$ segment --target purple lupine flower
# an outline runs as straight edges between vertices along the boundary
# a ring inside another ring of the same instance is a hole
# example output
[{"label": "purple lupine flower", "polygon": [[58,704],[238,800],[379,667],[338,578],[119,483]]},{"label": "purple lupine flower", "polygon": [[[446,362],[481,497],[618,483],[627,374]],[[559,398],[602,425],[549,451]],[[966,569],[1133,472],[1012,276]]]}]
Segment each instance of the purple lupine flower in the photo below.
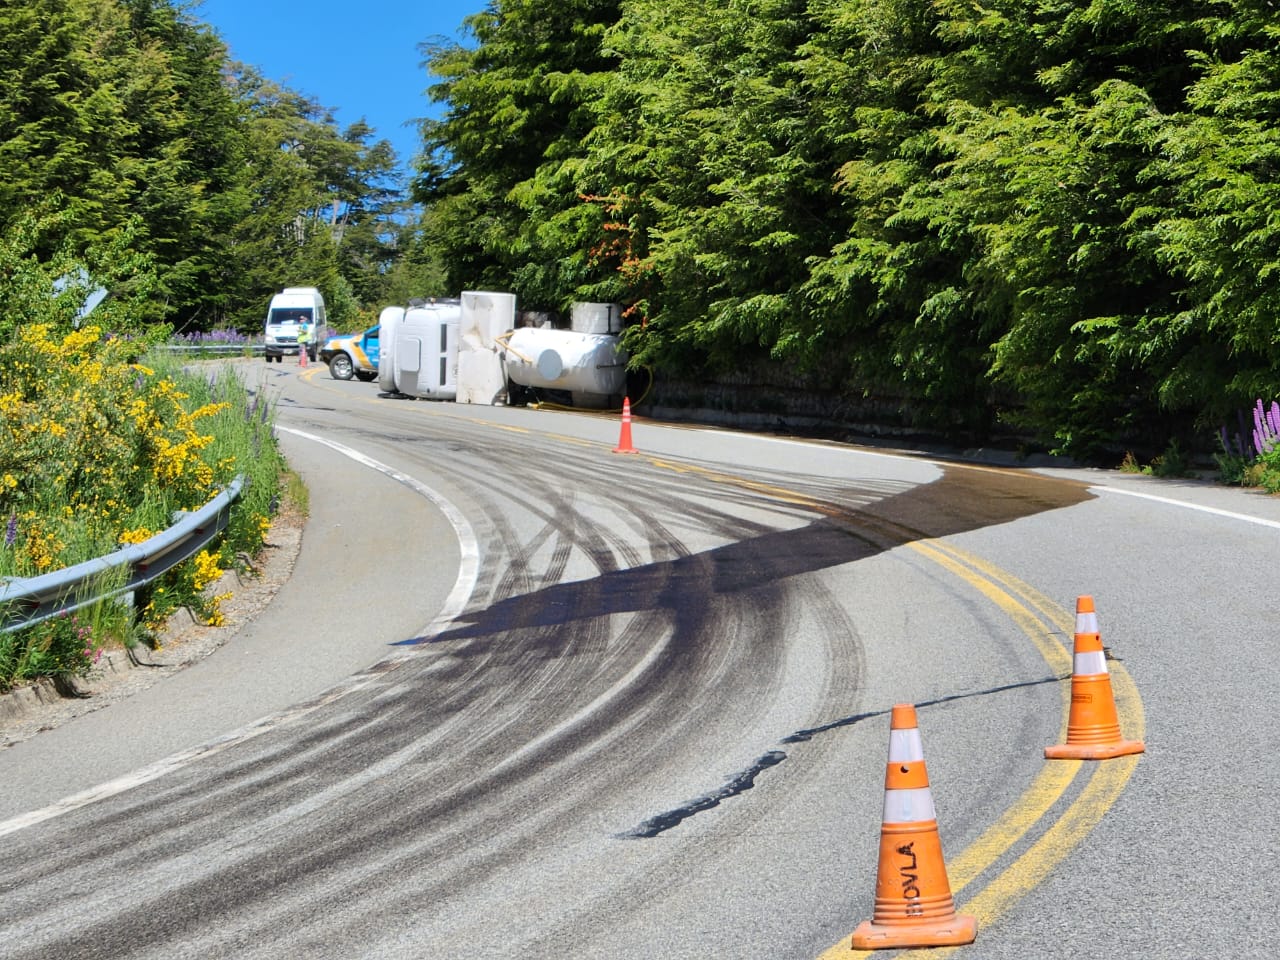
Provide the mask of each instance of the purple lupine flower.
[{"label": "purple lupine flower", "polygon": [[16,513],[12,513],[7,523],[4,543],[7,548],[12,548],[15,544],[17,539],[18,525],[18,519]]},{"label": "purple lupine flower", "polygon": [[1244,439],[1249,433],[1246,423],[1246,417],[1243,410],[1237,409],[1238,431],[1237,435],[1240,440],[1241,448],[1240,452],[1241,456],[1249,460],[1256,459],[1256,449]]},{"label": "purple lupine flower", "polygon": [[1254,428],[1253,433],[1254,445],[1259,455],[1268,453],[1272,450],[1280,436],[1280,405],[1273,401],[1271,410],[1266,409],[1262,400],[1258,398],[1253,412]]}]

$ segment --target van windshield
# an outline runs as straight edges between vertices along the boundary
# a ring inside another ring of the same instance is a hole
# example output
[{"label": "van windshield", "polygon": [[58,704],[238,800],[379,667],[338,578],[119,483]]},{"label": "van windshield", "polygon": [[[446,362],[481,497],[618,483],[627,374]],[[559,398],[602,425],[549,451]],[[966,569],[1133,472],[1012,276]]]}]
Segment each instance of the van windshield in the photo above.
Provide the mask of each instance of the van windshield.
[{"label": "van windshield", "polygon": [[293,307],[289,308],[271,308],[268,323],[272,325],[280,325],[297,324],[305,322],[310,323],[312,319],[312,308]]}]

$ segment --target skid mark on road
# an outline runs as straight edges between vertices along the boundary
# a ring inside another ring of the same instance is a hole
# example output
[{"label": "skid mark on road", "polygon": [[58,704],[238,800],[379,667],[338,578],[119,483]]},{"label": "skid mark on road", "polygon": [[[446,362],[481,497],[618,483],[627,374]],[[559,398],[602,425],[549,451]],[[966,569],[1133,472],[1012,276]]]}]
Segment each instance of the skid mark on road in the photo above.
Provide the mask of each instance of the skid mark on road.
[{"label": "skid mark on road", "polygon": [[[1082,761],[1047,761],[1031,785],[1006,812],[947,866],[948,878],[959,911],[977,917],[980,932],[1010,910],[1031,889],[1041,883],[1088,836],[1119,797],[1137,765],[1138,755],[1093,763],[1090,779],[1076,797],[1051,821],[1049,816],[1086,764]],[[977,556],[938,540],[908,544],[994,601],[1035,644],[1054,671],[1071,670],[1071,656],[1057,637],[1074,633],[1074,618],[1045,595]],[[1128,736],[1139,740],[1144,736],[1145,720],[1140,695],[1130,675],[1118,661],[1111,661],[1110,671],[1119,719]],[[973,895],[961,899],[960,893],[1004,857],[1035,828],[1043,831],[1030,847]],[[957,947],[897,952],[896,957],[931,958],[949,956]],[[848,938],[819,955],[821,960],[865,953],[850,949]],[[1063,736],[1069,714],[1069,685],[1063,684]]]},{"label": "skid mark on road", "polygon": [[[982,877],[1036,830],[1041,832],[1029,849],[972,895],[962,909],[977,916],[981,924],[990,924],[1010,909],[1026,892],[1044,880],[1094,828],[1118,798],[1136,766],[1137,756],[1094,763],[1089,781],[1073,800],[1055,815],[1065,795],[1086,765],[1081,761],[1047,761],[1025,792],[973,843],[954,860],[947,874],[955,895]],[[981,557],[885,516],[841,506],[800,492],[727,474],[654,459],[652,465],[681,472],[695,472],[712,482],[736,486],[792,504],[804,506],[844,523],[888,547],[897,545],[912,550],[987,598],[1031,641],[1061,685],[1062,720],[1059,733],[1065,737],[1070,705],[1068,682],[1072,668],[1072,654],[1061,641],[1074,633],[1074,618],[1050,598]],[[1111,672],[1120,724],[1132,737],[1141,739],[1144,725],[1140,695],[1122,664],[1114,661]],[[848,956],[852,952],[847,938],[821,954],[819,960]],[[935,957],[952,951],[932,948],[926,954]]]}]

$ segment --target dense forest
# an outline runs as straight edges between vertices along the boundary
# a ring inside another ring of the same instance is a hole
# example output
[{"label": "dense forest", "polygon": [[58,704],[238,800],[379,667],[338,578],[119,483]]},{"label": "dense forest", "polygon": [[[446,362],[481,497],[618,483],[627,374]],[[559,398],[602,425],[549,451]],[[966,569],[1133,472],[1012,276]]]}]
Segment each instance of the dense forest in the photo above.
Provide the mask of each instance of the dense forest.
[{"label": "dense forest", "polygon": [[34,0],[0,7],[0,236],[41,258],[74,253],[92,265],[123,246],[147,263],[155,321],[183,330],[257,326],[267,293],[294,282],[320,285],[341,324],[411,297],[483,289],[514,290],[523,308],[563,313],[575,299],[622,303],[632,359],[670,381],[705,382],[742,372],[808,384],[817,393],[880,405],[909,426],[971,441],[1007,435],[1077,456],[1206,444],[1237,410],[1280,394],[1280,18],[1271,0],[695,0],[493,0],[466,21],[463,41],[424,41],[422,150],[407,190],[390,147],[362,122],[340,130],[329,109],[229,59],[225,45],[188,5],[170,0]]},{"label": "dense forest", "polygon": [[674,375],[709,377],[764,363],[803,373],[834,393],[890,398],[918,425],[979,440],[1004,427],[1077,456],[1208,438],[1240,408],[1280,392],[1280,17],[1270,0],[692,0],[495,0],[467,22],[475,42],[425,47],[441,118],[427,123],[415,197],[431,212],[423,227],[451,282],[513,288],[523,303],[555,308],[575,299],[618,301],[628,307],[627,343],[637,361]]},{"label": "dense forest", "polygon": [[[269,293],[296,282],[321,286],[339,320],[354,322],[360,305],[406,296],[409,289],[433,282],[413,252],[413,229],[392,149],[361,121],[340,130],[327,106],[264,78],[255,68],[230,61],[225,43],[183,5],[163,0],[29,0],[0,6],[0,234],[41,259],[63,254],[98,263],[125,238],[136,262],[145,263],[154,318],[180,331],[259,328]],[[112,286],[129,282],[103,263]]]}]

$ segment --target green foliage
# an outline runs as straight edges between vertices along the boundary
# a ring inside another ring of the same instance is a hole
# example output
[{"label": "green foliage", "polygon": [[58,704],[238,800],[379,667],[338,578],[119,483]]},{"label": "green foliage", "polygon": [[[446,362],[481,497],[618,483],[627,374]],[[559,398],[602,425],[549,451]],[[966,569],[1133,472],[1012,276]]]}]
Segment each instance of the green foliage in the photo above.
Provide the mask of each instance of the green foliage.
[{"label": "green foliage", "polygon": [[[56,331],[67,332],[78,326],[95,291],[112,291],[112,295],[92,310],[93,323],[120,334],[156,338],[163,337],[165,330],[148,328],[156,279],[152,257],[133,250],[133,241],[140,224],[135,220],[124,224],[118,233],[79,255],[68,237],[55,246],[54,237],[63,232],[68,218],[66,213],[43,214],[31,211],[16,217],[7,230],[0,231],[0,344],[12,338],[20,326],[43,322]],[[42,257],[40,251],[52,248],[52,252]],[[57,206],[57,196],[47,206]]]},{"label": "green foliage", "polygon": [[101,604],[89,614],[84,611],[68,612],[14,634],[0,634],[0,691],[7,691],[22,681],[40,677],[65,678],[86,676],[102,654],[101,639],[115,629],[117,618],[102,613],[111,605]]},{"label": "green foliage", "polygon": [[1260,487],[1272,494],[1280,493],[1280,446],[1266,453],[1262,454],[1252,466],[1246,470],[1244,479],[1247,485]]},{"label": "green foliage", "polygon": [[391,181],[395,159],[387,141],[374,141],[372,131],[362,120],[341,131],[335,126],[332,113],[312,99],[268,81],[251,68],[240,66],[234,76],[247,179],[234,192],[235,218],[227,232],[228,256],[216,282],[226,293],[231,323],[244,331],[260,327],[269,296],[287,286],[317,286],[332,306],[335,322],[342,326],[355,316],[362,301],[380,299],[385,288],[385,275],[397,258],[398,242],[403,228],[396,220],[403,206]]},{"label": "green foliage", "polygon": [[[93,326],[53,339],[48,324],[23,327],[14,341],[0,347],[0,429],[9,440],[0,455],[0,513],[6,534],[0,552],[0,576],[32,577],[108,554],[125,544],[142,542],[171,525],[175,511],[199,509],[238,474],[248,478],[228,527],[215,546],[172,570],[153,586],[140,614],[144,625],[155,626],[182,604],[206,622],[220,624],[219,597],[207,595],[206,588],[226,569],[259,552],[278,498],[283,463],[273,437],[273,411],[261,403],[262,387],[251,394],[235,376],[211,365],[209,377],[186,371],[165,355],[151,361],[155,366],[134,362],[140,345],[120,338],[104,340]],[[134,642],[133,614],[107,601],[79,613],[79,620],[58,617],[44,625],[0,636],[0,688],[48,672],[74,674],[86,671],[98,649],[109,643]]]},{"label": "green foliage", "polygon": [[1154,4],[1005,0],[980,7],[958,0],[777,0],[666,5],[652,0],[548,6],[499,0],[470,21],[475,44],[426,49],[445,117],[423,128],[428,150],[416,185],[433,218],[427,237],[450,263],[450,280],[506,286],[540,306],[560,306],[570,298],[620,300],[634,322],[625,338],[636,362],[696,376],[767,358],[785,365],[836,370],[854,392],[898,399],[908,421],[976,439],[1010,425],[1058,451],[1084,457],[1111,456],[1131,444],[1155,450],[1171,436],[1182,438],[1280,381],[1275,221],[1279,117],[1278,16],[1268,4],[1162,0]]},{"label": "green foliage", "polygon": [[616,20],[619,0],[537,0],[519,3],[502,0],[466,20],[476,44],[439,43],[422,47],[435,82],[428,91],[432,100],[446,104],[444,119],[423,121],[424,149],[417,162],[414,197],[430,208],[421,223],[423,242],[446,268],[447,289],[510,288],[531,308],[560,309],[567,306],[578,286],[600,280],[604,269],[593,269],[588,253],[591,215],[580,195],[597,192],[577,176],[585,139],[596,126],[593,106],[603,78],[614,66],[601,45],[603,29]]},{"label": "green foliage", "polygon": [[1227,485],[1248,485],[1247,478],[1253,463],[1250,459],[1228,452],[1219,452],[1214,454],[1218,468],[1218,481]]},{"label": "green foliage", "polygon": [[1182,478],[1193,474],[1192,463],[1177,441],[1173,439],[1162,453],[1156,456],[1145,466],[1141,465],[1131,450],[1127,451],[1119,467],[1120,472],[1134,473],[1165,478]]},{"label": "green foliage", "polygon": [[[139,337],[149,288],[144,259],[126,255],[127,234],[116,237],[81,261],[67,252],[70,239],[45,263],[32,254],[48,222],[31,217],[0,244],[0,317],[11,318],[0,340],[0,462],[0,578],[36,576],[109,554],[124,544],[140,542],[171,525],[175,511],[199,509],[239,474],[249,481],[216,548],[172,569],[157,587],[143,620],[155,625],[179,604],[189,604],[206,622],[218,623],[217,597],[208,597],[204,589],[226,568],[260,549],[277,499],[283,463],[273,438],[272,409],[262,404],[263,387],[251,394],[234,375],[191,373],[165,354],[140,363],[150,339],[164,332],[151,326]],[[103,602],[35,627],[0,636],[0,689],[36,675],[83,673],[104,644],[135,640],[133,614],[113,602]],[[86,317],[78,315],[88,288],[115,280],[132,292],[110,298]]]},{"label": "green foliage", "polygon": [[37,0],[0,6],[0,166],[0,236],[19,230],[32,209],[49,213],[34,253],[42,262],[63,249],[79,256],[127,238],[127,250],[150,261],[153,293],[144,319],[170,322],[183,332],[213,329],[231,322],[247,330],[259,325],[266,297],[286,285],[311,284],[341,302],[344,282],[357,300],[377,300],[399,255],[397,241],[407,212],[396,180],[394,152],[363,120],[339,130],[331,111],[302,95],[266,81],[252,69],[228,62],[227,48],[211,29],[194,18],[192,5],[166,0]]}]

